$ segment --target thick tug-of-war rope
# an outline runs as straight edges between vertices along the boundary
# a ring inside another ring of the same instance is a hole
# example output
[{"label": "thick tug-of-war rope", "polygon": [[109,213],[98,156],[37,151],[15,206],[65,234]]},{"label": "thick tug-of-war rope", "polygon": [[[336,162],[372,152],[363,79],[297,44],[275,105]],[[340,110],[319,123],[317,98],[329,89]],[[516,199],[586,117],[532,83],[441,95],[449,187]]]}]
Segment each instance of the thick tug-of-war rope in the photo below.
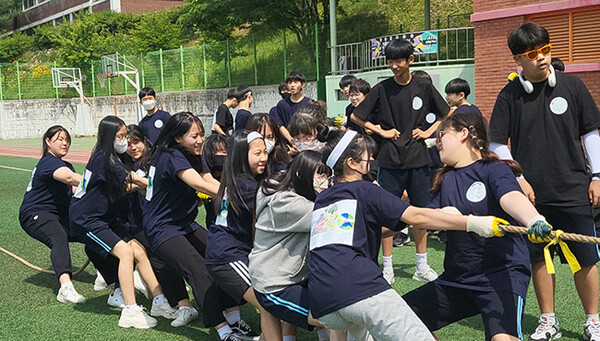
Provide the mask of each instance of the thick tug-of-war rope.
[{"label": "thick tug-of-war rope", "polygon": [[[29,262],[15,254],[1,247],[0,246],[0,251],[1,251],[25,265],[30,268],[38,271],[44,273],[51,274],[55,275],[55,272],[51,270],[44,269]],[[84,271],[87,266],[89,265],[90,261],[88,258],[87,260],[81,267],[81,268],[76,271],[72,274],[72,276],[76,276]]]},{"label": "thick tug-of-war rope", "polygon": [[[577,234],[571,233],[561,232],[558,237],[560,240],[567,241],[573,241],[582,243],[593,244],[600,244],[600,238]],[[523,234],[528,235],[528,228],[524,227],[509,225],[501,225],[500,226],[502,230],[506,232]],[[556,239],[557,231],[554,230],[550,232],[549,239]]]}]

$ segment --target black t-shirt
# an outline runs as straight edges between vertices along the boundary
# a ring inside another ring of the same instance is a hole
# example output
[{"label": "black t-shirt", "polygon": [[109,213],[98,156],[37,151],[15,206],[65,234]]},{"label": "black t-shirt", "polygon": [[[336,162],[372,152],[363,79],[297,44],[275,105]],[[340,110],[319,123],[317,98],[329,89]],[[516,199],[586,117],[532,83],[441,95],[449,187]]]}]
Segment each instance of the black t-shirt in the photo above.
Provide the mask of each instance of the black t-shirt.
[{"label": "black t-shirt", "polygon": [[215,117],[215,124],[218,124],[225,134],[230,135],[232,134],[234,126],[234,121],[233,116],[228,108],[225,104],[221,104],[218,108]]},{"label": "black t-shirt", "polygon": [[351,116],[355,108],[352,104],[348,104],[348,105],[345,110],[345,114],[347,119],[346,128],[357,132],[360,134],[364,134],[364,129],[360,126],[355,123],[351,120]]},{"label": "black t-shirt", "polygon": [[290,96],[279,101],[276,107],[277,108],[272,117],[277,122],[280,127],[282,126],[287,128],[291,120],[291,117],[295,114],[297,110],[309,104],[311,99],[307,97],[303,97],[303,99],[298,102],[293,102]]},{"label": "black t-shirt", "polygon": [[155,113],[149,116],[147,114],[139,123],[139,127],[141,128],[145,135],[151,143],[155,143],[164,125],[169,120],[171,116],[168,112],[161,110],[157,110]]},{"label": "black t-shirt", "polygon": [[245,129],[247,121],[250,117],[253,114],[249,111],[244,109],[239,109],[236,114],[235,121],[235,131],[237,131]]},{"label": "black t-shirt", "polygon": [[20,210],[20,217],[28,212],[46,211],[58,215],[61,220],[68,218],[68,210],[72,194],[72,186],[61,182],[53,178],[54,171],[65,166],[75,173],[75,170],[71,164],[47,152],[39,161],[36,167],[33,169]]},{"label": "black t-shirt", "polygon": [[449,106],[431,83],[419,77],[415,77],[406,85],[400,85],[391,77],[375,85],[354,111],[353,114],[362,120],[367,121],[373,111],[377,110],[376,119],[384,130],[395,128],[402,134],[397,140],[383,139],[378,157],[381,167],[395,169],[410,169],[430,165],[431,159],[423,140],[416,140],[412,138],[412,131],[416,128],[421,128],[427,114],[434,113],[439,120],[449,113]]},{"label": "black t-shirt", "polygon": [[573,75],[556,72],[556,87],[550,87],[547,81],[533,84],[534,89],[531,94],[527,94],[520,82],[509,82],[499,94],[490,121],[491,142],[506,144],[510,141],[513,158],[521,164],[525,178],[531,185],[536,195],[536,203],[546,205],[568,206],[589,205],[588,192],[590,177],[586,168],[586,162],[581,142],[581,136],[600,127],[600,113],[591,95],[581,80]]}]

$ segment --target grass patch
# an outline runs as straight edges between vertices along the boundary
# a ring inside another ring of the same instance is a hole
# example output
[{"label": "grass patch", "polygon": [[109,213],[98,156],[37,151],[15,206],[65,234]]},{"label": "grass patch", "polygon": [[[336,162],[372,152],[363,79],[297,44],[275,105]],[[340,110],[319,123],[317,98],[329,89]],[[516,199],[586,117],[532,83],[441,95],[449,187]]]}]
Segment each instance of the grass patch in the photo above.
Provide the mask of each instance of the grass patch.
[{"label": "grass patch", "polygon": [[[105,305],[109,291],[93,291],[95,269],[91,266],[73,280],[77,290],[87,298],[88,302],[82,305],[71,305],[59,303],[56,299],[59,284],[54,276],[31,270],[15,260],[1,253],[0,258],[0,287],[2,291],[0,298],[0,340],[22,340],[26,339],[47,340],[63,339],[72,340],[130,340],[134,339],[153,340],[219,340],[215,332],[202,327],[202,322],[198,320],[185,327],[172,328],[167,320],[160,318],[158,326],[151,330],[122,329],[117,326],[120,311]],[[28,172],[0,168],[0,224],[0,246],[14,252],[35,264],[50,269],[49,249],[27,235],[20,227],[18,221],[18,210],[30,176]],[[580,338],[584,316],[568,265],[557,265],[557,287],[556,304],[563,334],[563,340],[575,340]],[[394,249],[394,266],[396,275],[395,290],[403,294],[421,285],[411,279],[414,271],[415,257],[414,243]],[[444,328],[436,333],[440,340],[484,340],[483,326],[479,315]],[[534,292],[530,285],[526,303],[523,330],[526,337],[537,327],[538,310]],[[444,245],[434,237],[430,237],[428,253],[431,266],[438,271],[442,270]],[[38,161],[24,158],[0,157],[0,165],[32,169]],[[71,244],[72,260],[76,269],[86,260],[82,244]],[[242,309],[242,315],[255,329],[259,329],[259,317],[253,308],[246,305]],[[316,335],[299,329],[298,341],[316,340]],[[138,294],[139,303],[149,308],[151,303]],[[204,222],[204,211],[201,207],[198,222]],[[84,165],[74,165],[80,173]]]}]

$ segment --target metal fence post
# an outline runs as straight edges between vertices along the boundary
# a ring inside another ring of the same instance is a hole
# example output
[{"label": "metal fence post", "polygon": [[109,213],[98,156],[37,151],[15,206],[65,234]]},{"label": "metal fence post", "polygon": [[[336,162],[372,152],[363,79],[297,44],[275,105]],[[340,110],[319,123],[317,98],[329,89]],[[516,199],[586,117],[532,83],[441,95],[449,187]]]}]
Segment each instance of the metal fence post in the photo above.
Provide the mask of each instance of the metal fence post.
[{"label": "metal fence post", "polygon": [[163,56],[163,52],[162,47],[159,51],[160,61],[160,74],[161,88],[161,92],[164,92],[164,73]]},{"label": "metal fence post", "polygon": [[94,65],[93,61],[90,61],[91,67],[91,74],[92,92],[92,97],[94,97],[96,96],[95,81],[94,69]]},{"label": "metal fence post", "polygon": [[283,78],[285,79],[287,76],[287,56],[286,31],[284,28],[283,33],[283,51],[284,73]]},{"label": "metal fence post", "polygon": [[226,48],[227,56],[226,63],[227,71],[228,83],[228,87],[231,87],[231,74],[230,57],[230,53],[229,38],[227,38],[226,41]]},{"label": "metal fence post", "polygon": [[204,89],[208,88],[207,87],[207,66],[206,55],[205,42],[203,42],[202,45],[203,63],[203,67],[204,85]]},{"label": "metal fence post", "polygon": [[252,34],[253,47],[254,55],[254,77],[255,85],[258,85],[258,80],[257,61],[257,51],[256,42],[254,34]]},{"label": "metal fence post", "polygon": [[314,27],[315,45],[315,50],[316,70],[316,76],[318,82],[320,80],[320,76],[319,53],[318,34],[318,23],[315,23]]},{"label": "metal fence post", "polygon": [[185,78],[184,69],[183,50],[183,46],[180,45],[180,57],[181,75],[181,80],[182,90],[185,90]]},{"label": "metal fence post", "polygon": [[14,63],[16,64],[17,79],[18,95],[18,99],[20,100],[22,99],[21,88],[20,75],[19,62]]},{"label": "metal fence post", "polygon": [[4,98],[3,97],[3,90],[2,73],[2,67],[0,64],[0,100],[1,102]]},{"label": "metal fence post", "polygon": [[[59,96],[58,88],[55,88],[55,96],[58,100]],[[55,60],[53,63],[53,67],[56,68],[57,66],[57,64]]]},{"label": "metal fence post", "polygon": [[112,91],[111,87],[112,79],[113,78],[109,77],[106,80],[106,82],[108,86],[108,96],[111,96],[112,95]]},{"label": "metal fence post", "polygon": [[144,66],[144,62],[143,53],[140,53],[140,59],[141,77],[141,86],[142,88],[145,87],[145,83]]}]

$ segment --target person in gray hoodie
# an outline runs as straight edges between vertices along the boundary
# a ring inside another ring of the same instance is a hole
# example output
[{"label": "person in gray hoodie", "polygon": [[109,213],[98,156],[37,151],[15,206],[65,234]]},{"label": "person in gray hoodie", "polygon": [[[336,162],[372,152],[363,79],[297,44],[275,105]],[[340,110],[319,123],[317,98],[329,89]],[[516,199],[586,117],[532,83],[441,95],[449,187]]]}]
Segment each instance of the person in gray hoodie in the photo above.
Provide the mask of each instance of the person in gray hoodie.
[{"label": "person in gray hoodie", "polygon": [[[307,291],[309,243],[313,206],[316,194],[327,187],[331,170],[321,162],[321,153],[313,151],[303,151],[292,161],[287,172],[278,173],[264,180],[261,185],[256,198],[256,217],[254,247],[249,256],[249,275],[258,301],[265,310],[272,315],[267,318],[278,320],[309,330],[321,325],[311,317]],[[283,334],[292,334],[296,329],[284,324]],[[326,336],[327,330],[319,333],[319,338]],[[284,335],[283,340],[287,339],[290,335]]]}]

